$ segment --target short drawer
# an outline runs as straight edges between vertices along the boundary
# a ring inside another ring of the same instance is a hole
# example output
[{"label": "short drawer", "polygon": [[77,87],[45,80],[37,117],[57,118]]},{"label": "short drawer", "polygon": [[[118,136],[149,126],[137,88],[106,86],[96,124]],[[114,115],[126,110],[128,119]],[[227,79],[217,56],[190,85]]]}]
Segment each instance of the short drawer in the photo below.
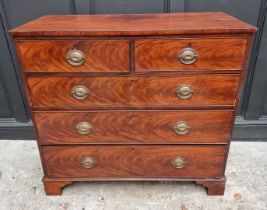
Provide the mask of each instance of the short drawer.
[{"label": "short drawer", "polygon": [[175,177],[219,177],[223,175],[225,157],[227,149],[227,146],[72,146],[45,146],[41,148],[44,160],[46,177],[83,177],[100,179],[106,177],[110,178],[114,177],[118,178],[141,177]]},{"label": "short drawer", "polygon": [[172,39],[168,40],[164,39],[152,40],[141,40],[135,42],[135,67],[136,71],[167,71],[190,70],[241,70],[246,48],[246,44],[247,40],[244,38],[204,38],[200,39]]},{"label": "short drawer", "polygon": [[20,60],[24,71],[27,72],[124,72],[129,71],[129,45],[128,41],[106,40],[39,40],[33,41],[27,40],[29,41],[17,41],[16,45],[20,56]]},{"label": "short drawer", "polygon": [[210,76],[204,75],[202,76],[177,76],[173,77],[167,76],[159,76],[105,77],[27,77],[27,81],[31,96],[33,107],[38,108],[46,107],[55,108],[118,108],[118,107],[131,108],[149,107],[154,108],[175,108],[184,107],[188,108],[192,107],[223,106],[234,106],[238,90],[239,76],[230,75],[216,76]]},{"label": "short drawer", "polygon": [[189,111],[183,110],[181,111],[106,111],[66,112],[58,111],[34,112],[34,116],[38,132],[39,140],[41,144],[84,144],[88,143],[93,144],[136,144],[140,143],[151,144],[182,143],[228,143],[232,124],[233,111]]}]

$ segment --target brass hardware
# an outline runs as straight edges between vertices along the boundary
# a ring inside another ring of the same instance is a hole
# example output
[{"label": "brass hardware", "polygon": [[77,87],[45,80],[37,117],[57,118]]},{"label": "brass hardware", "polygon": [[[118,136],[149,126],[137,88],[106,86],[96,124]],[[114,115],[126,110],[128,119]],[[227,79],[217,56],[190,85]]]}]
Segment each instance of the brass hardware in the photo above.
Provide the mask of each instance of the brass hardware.
[{"label": "brass hardware", "polygon": [[76,49],[72,49],[74,50],[71,50],[67,53],[66,58],[67,61],[70,65],[75,66],[81,66],[85,61],[85,54],[81,51]]},{"label": "brass hardware", "polygon": [[182,49],[177,55],[177,59],[179,59],[181,63],[187,65],[192,64],[197,61],[198,56],[198,52],[196,50],[191,47],[189,47]]},{"label": "brass hardware", "polygon": [[180,169],[185,167],[187,163],[185,159],[181,157],[177,157],[171,160],[171,165],[175,168]]},{"label": "brass hardware", "polygon": [[89,90],[84,86],[82,85],[78,85],[73,87],[71,93],[72,91],[72,95],[75,99],[79,100],[83,100],[87,98],[89,94]]},{"label": "brass hardware", "polygon": [[91,157],[83,157],[80,161],[81,166],[85,168],[90,168],[94,167],[95,163],[95,160]]},{"label": "brass hardware", "polygon": [[79,122],[79,123],[75,125],[76,131],[80,134],[85,135],[90,134],[93,130],[93,128],[91,124],[87,122]]},{"label": "brass hardware", "polygon": [[178,121],[180,122],[176,122],[172,127],[175,132],[180,135],[184,135],[188,133],[190,129],[190,126],[188,122],[184,121]]},{"label": "brass hardware", "polygon": [[178,87],[176,91],[176,95],[181,99],[187,99],[191,98],[194,92],[193,88],[191,86],[187,85],[182,85]]}]

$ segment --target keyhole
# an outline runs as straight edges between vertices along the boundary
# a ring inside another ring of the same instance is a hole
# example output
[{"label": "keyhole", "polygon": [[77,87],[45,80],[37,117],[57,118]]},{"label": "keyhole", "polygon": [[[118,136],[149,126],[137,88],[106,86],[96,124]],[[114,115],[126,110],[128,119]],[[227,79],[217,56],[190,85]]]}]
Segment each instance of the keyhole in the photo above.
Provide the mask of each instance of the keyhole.
[{"label": "keyhole", "polygon": [[131,84],[135,84],[136,82],[136,80],[134,79],[132,79],[128,81],[130,85]]},{"label": "keyhole", "polygon": [[133,154],[135,151],[135,149],[133,147],[132,150]]},{"label": "keyhole", "polygon": [[73,50],[77,49],[77,43],[74,43],[73,46]]}]

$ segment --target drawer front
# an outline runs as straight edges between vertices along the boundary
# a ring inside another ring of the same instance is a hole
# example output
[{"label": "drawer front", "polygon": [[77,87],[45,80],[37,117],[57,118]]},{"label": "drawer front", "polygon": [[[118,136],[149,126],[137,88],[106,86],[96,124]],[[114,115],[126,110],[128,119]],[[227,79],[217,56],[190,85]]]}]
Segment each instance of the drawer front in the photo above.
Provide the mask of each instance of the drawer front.
[{"label": "drawer front", "polygon": [[[91,40],[93,41],[63,40],[44,40],[42,41],[18,41],[16,45],[20,56],[22,66],[25,72],[124,72],[129,70],[129,42],[125,41],[107,40],[99,41]],[[72,50],[76,49],[76,51]]]},{"label": "drawer front", "polygon": [[225,38],[223,39],[188,39],[166,40],[144,40],[136,41],[135,46],[135,65],[136,71],[158,71],[197,70],[241,70],[242,65],[244,58],[247,40],[244,38]]},{"label": "drawer front", "polygon": [[46,175],[49,177],[80,177],[97,178],[99,179],[107,177],[127,178],[132,177],[217,177],[222,176],[226,151],[226,146],[75,146],[71,147],[65,146],[43,146],[42,150],[44,158],[44,162],[46,167]]},{"label": "drawer front", "polygon": [[59,144],[76,143],[81,144],[85,143],[102,144],[109,144],[145,143],[149,144],[182,143],[227,143],[230,137],[231,123],[233,115],[233,111],[108,111],[90,112],[35,112],[34,116],[41,144]]},{"label": "drawer front", "polygon": [[27,80],[30,91],[33,107],[78,108],[106,108],[123,107],[128,108],[145,107],[166,108],[187,107],[185,108],[214,105],[223,105],[234,106],[238,90],[239,76],[183,76],[169,77],[165,76],[159,77],[153,76],[117,77],[28,77]]}]

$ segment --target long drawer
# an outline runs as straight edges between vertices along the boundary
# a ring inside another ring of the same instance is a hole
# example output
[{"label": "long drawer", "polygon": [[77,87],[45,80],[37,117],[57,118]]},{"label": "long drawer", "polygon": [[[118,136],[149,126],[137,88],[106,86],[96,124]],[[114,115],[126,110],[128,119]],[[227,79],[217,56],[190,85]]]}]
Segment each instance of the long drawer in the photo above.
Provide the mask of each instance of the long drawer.
[{"label": "long drawer", "polygon": [[139,146],[136,145],[132,146],[51,146],[45,146],[41,148],[43,154],[46,173],[47,177],[80,177],[97,178],[99,179],[107,177],[125,178],[130,177],[132,178],[137,177],[164,177],[168,178],[173,177],[219,177],[223,175],[225,156],[227,150],[227,146]]},{"label": "long drawer", "polygon": [[214,106],[234,106],[238,90],[239,79],[239,75],[223,75],[211,76],[203,75],[201,76],[135,76],[93,77],[54,77],[36,76],[27,78],[27,82],[31,96],[32,105],[36,108],[41,108],[45,107],[52,108],[118,108],[136,108],[141,107],[150,108],[190,108]]},{"label": "long drawer", "polygon": [[241,70],[244,59],[247,39],[245,38],[202,38],[192,39],[188,38],[186,39],[169,39],[139,40],[135,42],[135,67],[136,71],[163,71],[196,70],[222,70],[226,71],[237,70]]},{"label": "long drawer", "polygon": [[232,124],[233,111],[106,111],[66,112],[62,111],[52,112],[34,112],[34,116],[38,132],[40,144],[84,144],[88,143],[93,144],[137,144],[141,143],[150,144],[183,143],[187,144],[194,143],[227,143],[230,137],[230,133]]}]

